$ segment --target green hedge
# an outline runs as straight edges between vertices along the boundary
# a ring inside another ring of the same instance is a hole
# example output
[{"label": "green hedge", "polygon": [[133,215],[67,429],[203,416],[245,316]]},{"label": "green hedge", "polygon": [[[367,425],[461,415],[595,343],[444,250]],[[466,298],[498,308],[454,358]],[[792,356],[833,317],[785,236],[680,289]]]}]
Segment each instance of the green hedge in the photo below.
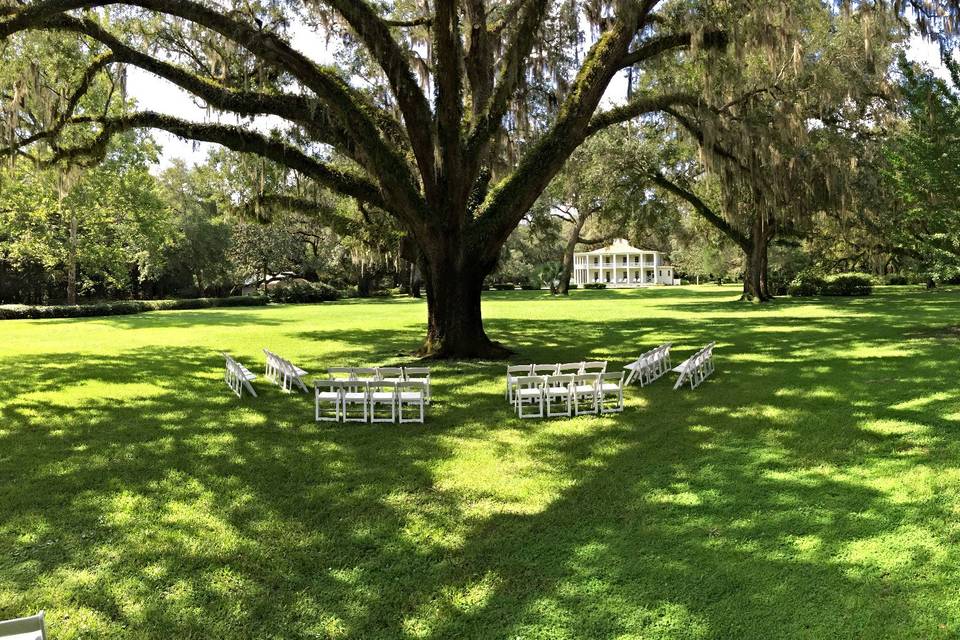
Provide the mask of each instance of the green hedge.
[{"label": "green hedge", "polygon": [[606,283],[600,282],[595,282],[593,283],[588,283],[583,285],[583,289],[606,289]]},{"label": "green hedge", "polygon": [[60,305],[40,306],[18,305],[0,305],[0,319],[35,319],[88,317],[133,314],[148,311],[198,309],[220,307],[262,306],[268,304],[268,298],[261,296],[234,296],[225,298],[205,298],[170,300],[137,300],[110,302],[80,305]]},{"label": "green hedge", "polygon": [[269,290],[268,294],[270,301],[284,303],[311,303],[340,300],[342,294],[333,287],[324,283],[313,283],[303,280],[298,280],[288,283],[282,283]]},{"label": "green hedge", "polygon": [[516,289],[516,285],[513,283],[495,283],[490,286],[494,290],[501,291],[505,291],[509,290],[511,291]]},{"label": "green hedge", "polygon": [[806,272],[798,275],[790,284],[788,288],[788,295],[800,297],[821,295],[826,296],[864,296],[872,294],[874,281],[873,277],[867,274],[859,273],[845,273],[824,277],[814,273]]}]

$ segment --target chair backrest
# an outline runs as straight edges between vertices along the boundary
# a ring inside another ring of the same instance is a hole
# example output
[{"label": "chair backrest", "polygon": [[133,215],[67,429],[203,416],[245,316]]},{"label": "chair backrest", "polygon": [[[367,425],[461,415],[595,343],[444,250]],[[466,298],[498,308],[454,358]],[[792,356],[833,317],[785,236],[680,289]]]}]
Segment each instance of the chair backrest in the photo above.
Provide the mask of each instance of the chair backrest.
[{"label": "chair backrest", "polygon": [[371,393],[377,393],[384,392],[395,393],[398,382],[387,380],[375,380],[366,382],[367,387]]},{"label": "chair backrest", "polygon": [[394,380],[392,381],[402,380],[404,375],[404,370],[400,367],[376,367],[376,378],[379,380]]},{"label": "chair backrest", "polygon": [[278,356],[267,349],[263,347],[263,351],[268,361],[275,361],[278,357]]},{"label": "chair backrest", "polygon": [[573,381],[575,386],[593,386],[597,384],[600,374],[598,373],[583,373],[573,376]]},{"label": "chair backrest", "polygon": [[535,376],[538,375],[542,376],[545,375],[555,375],[557,372],[558,364],[534,364],[531,369],[531,373]]},{"label": "chair backrest", "polygon": [[607,361],[586,361],[581,368],[581,373],[606,373]]},{"label": "chair backrest", "polygon": [[425,391],[426,387],[426,383],[421,380],[405,380],[396,383],[396,388],[399,395],[405,392],[417,392],[422,395]]},{"label": "chair backrest", "polygon": [[334,379],[347,380],[354,379],[354,369],[351,367],[329,367],[327,370],[329,376]]},{"label": "chair backrest", "polygon": [[516,379],[516,383],[519,388],[542,388],[544,384],[544,378],[541,376],[521,376]]},{"label": "chair backrest", "polygon": [[37,615],[9,620],[4,621],[0,621],[0,638],[11,638],[15,636],[19,639],[26,640],[45,640],[46,638],[44,611],[40,611]]},{"label": "chair backrest", "polygon": [[430,368],[426,367],[404,367],[404,379],[405,381],[409,380],[423,382],[429,382],[430,378]]},{"label": "chair backrest", "polygon": [[353,370],[353,375],[356,380],[366,380],[370,381],[375,380],[377,376],[377,372],[376,368],[368,367],[355,367]]},{"label": "chair backrest", "polygon": [[531,364],[524,365],[507,365],[507,375],[512,375],[516,374],[521,375],[530,375],[533,365]]},{"label": "chair backrest", "polygon": [[319,391],[326,391],[335,392],[340,391],[351,386],[351,381],[339,379],[329,379],[325,380],[317,379],[314,382],[314,387]]},{"label": "chair backrest", "polygon": [[372,381],[364,380],[340,380],[339,382],[343,383],[343,387],[347,393],[362,393],[367,396],[371,382]]},{"label": "chair backrest", "polygon": [[573,383],[574,375],[572,374],[559,374],[546,377],[545,382],[547,387],[567,387]]},{"label": "chair backrest", "polygon": [[575,363],[562,363],[558,365],[557,372],[559,374],[569,373],[570,374],[578,374],[581,370],[584,363],[582,361]]},{"label": "chair backrest", "polygon": [[599,374],[600,383],[607,384],[615,383],[618,385],[622,385],[624,376],[623,372],[610,372],[606,373]]}]

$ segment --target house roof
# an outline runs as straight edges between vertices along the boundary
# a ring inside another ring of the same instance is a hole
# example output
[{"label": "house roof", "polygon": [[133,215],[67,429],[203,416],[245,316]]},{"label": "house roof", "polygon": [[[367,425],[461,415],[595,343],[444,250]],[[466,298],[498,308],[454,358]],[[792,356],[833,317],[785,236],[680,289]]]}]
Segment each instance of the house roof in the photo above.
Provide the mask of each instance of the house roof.
[{"label": "house roof", "polygon": [[643,250],[633,247],[624,239],[615,239],[612,244],[605,247],[586,252],[576,252],[581,255],[594,255],[617,254],[628,254],[655,253],[655,251],[649,250]]}]

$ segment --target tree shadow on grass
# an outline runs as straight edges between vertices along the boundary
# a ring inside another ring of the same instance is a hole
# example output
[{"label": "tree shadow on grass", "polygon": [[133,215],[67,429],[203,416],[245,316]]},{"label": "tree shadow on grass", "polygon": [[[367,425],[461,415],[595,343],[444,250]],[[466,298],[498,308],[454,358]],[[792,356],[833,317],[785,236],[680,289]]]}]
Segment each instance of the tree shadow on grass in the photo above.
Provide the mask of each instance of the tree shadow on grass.
[{"label": "tree shadow on grass", "polygon": [[[941,340],[903,340],[898,309],[887,324],[870,317],[658,318],[545,324],[498,317],[492,328],[518,336],[529,360],[549,362],[610,355],[612,368],[665,338],[677,341],[677,357],[717,338],[718,373],[696,391],[673,392],[668,381],[628,392],[628,409],[619,416],[546,421],[518,421],[502,398],[502,363],[436,363],[436,400],[425,425],[317,425],[310,399],[258,383],[261,398],[237,401],[222,384],[220,359],[197,348],[144,348],[101,357],[73,354],[0,361],[0,545],[12,551],[0,560],[0,618],[46,607],[58,638],[81,632],[102,637],[578,637],[935,637],[957,633],[958,617],[948,597],[958,575],[955,485],[943,480],[948,497],[932,494],[930,477],[954,478],[960,408]],[[370,345],[405,337],[413,328],[396,332],[327,332],[322,354],[308,340],[292,358],[317,371],[334,362],[375,365],[393,349]]]}]

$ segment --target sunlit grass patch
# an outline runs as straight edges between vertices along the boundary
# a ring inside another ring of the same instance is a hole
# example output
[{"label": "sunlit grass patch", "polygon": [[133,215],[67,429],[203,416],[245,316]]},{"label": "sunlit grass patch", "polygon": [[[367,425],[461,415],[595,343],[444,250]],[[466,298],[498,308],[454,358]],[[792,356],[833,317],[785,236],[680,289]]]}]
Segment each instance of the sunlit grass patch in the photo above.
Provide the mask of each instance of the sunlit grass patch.
[{"label": "sunlit grass patch", "polygon": [[623,414],[546,420],[518,420],[503,396],[503,362],[433,363],[435,398],[425,425],[317,424],[306,394],[285,394],[258,378],[259,398],[235,399],[222,382],[222,350],[260,374],[265,346],[318,375],[332,365],[406,364],[423,331],[424,304],[410,299],[354,300],[322,305],[155,313],[106,319],[0,322],[0,619],[46,609],[52,638],[284,637],[355,638],[673,638],[950,637],[960,633],[960,456],[955,365],[960,359],[960,342],[917,334],[955,325],[960,307],[954,291],[883,288],[867,300],[780,300],[769,306],[739,305],[734,287],[576,292],[567,300],[541,292],[493,292],[483,301],[488,333],[518,349],[513,362],[609,359],[612,371],[663,341],[673,341],[675,363],[714,340],[717,372],[696,390],[672,390],[673,374],[647,387],[629,387]]}]

